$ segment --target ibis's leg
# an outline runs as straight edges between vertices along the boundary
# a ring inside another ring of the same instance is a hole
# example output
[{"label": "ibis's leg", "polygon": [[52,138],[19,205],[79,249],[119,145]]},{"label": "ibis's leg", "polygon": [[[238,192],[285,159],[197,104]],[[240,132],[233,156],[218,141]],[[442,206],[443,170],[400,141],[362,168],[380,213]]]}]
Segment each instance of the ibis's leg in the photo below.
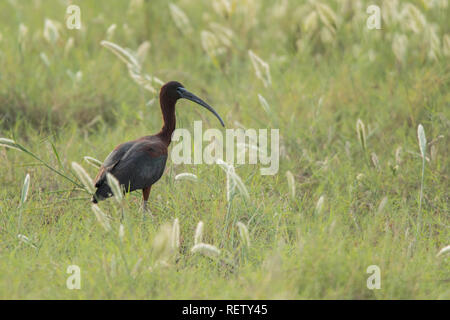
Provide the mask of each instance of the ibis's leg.
[{"label": "ibis's leg", "polygon": [[147,204],[151,188],[151,186],[146,188],[145,188],[141,191],[143,191],[143,211],[146,212],[150,210],[147,208]]}]

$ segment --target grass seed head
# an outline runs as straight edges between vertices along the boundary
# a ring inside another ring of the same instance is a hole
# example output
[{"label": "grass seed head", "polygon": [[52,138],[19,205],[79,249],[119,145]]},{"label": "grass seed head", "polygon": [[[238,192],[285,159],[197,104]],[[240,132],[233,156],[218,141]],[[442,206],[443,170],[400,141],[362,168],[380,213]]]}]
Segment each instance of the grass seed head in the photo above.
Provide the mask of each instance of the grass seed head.
[{"label": "grass seed head", "polygon": [[101,167],[102,163],[102,162],[92,157],[88,156],[84,156],[84,161],[85,161],[89,164],[98,169],[99,168]]},{"label": "grass seed head", "polygon": [[438,252],[437,257],[450,253],[450,245],[447,245],[447,246],[443,248]]},{"label": "grass seed head", "polygon": [[182,9],[181,9],[176,5],[170,2],[169,7],[171,16],[174,23],[178,30],[183,34],[188,35],[192,33],[193,29],[189,20],[189,19]]},{"label": "grass seed head", "polygon": [[82,166],[75,162],[72,162],[72,167],[75,172],[76,172],[77,176],[82,183],[83,185],[89,193],[93,194],[95,193],[93,181],[89,175]]},{"label": "grass seed head", "polygon": [[180,227],[178,218],[177,217],[174,221],[172,228],[172,248],[175,250],[179,248],[180,246]]},{"label": "grass seed head", "polygon": [[138,59],[139,63],[143,64],[148,53],[150,49],[151,45],[149,41],[144,41],[138,48],[136,52],[136,58]]},{"label": "grass seed head", "polygon": [[315,211],[315,215],[319,215],[323,212],[323,208],[325,200],[325,196],[323,195],[321,195],[318,200],[316,204]]},{"label": "grass seed head", "polygon": [[374,167],[375,168],[379,171],[380,171],[380,167],[378,158],[375,152],[372,152],[371,155],[371,160]]},{"label": "grass seed head", "polygon": [[100,224],[107,232],[111,231],[111,227],[110,223],[109,218],[96,204],[93,204],[91,207],[97,219]]},{"label": "grass seed head", "polygon": [[272,85],[270,70],[269,64],[263,60],[258,56],[251,50],[249,50],[248,53],[253,66],[255,70],[255,74],[257,78],[261,80],[266,88]]},{"label": "grass seed head", "polygon": [[386,196],[384,196],[380,202],[380,203],[377,210],[377,214],[380,214],[384,209],[388,202],[388,197]]},{"label": "grass seed head", "polygon": [[3,147],[13,149],[20,151],[22,151],[17,145],[14,140],[9,139],[5,138],[0,138],[0,147]]},{"label": "grass seed head", "polygon": [[51,44],[54,45],[59,39],[59,33],[58,29],[56,25],[53,21],[49,19],[45,19],[44,29],[43,34],[44,38]]},{"label": "grass seed head", "polygon": [[265,112],[269,115],[271,114],[271,110],[270,106],[265,98],[260,94],[258,94],[258,98],[261,105]]},{"label": "grass seed head", "polygon": [[199,178],[195,175],[191,173],[181,173],[175,176],[175,181],[184,180],[197,181],[198,179]]},{"label": "grass seed head", "polygon": [[29,191],[30,181],[30,176],[31,175],[27,174],[24,180],[24,181],[21,194],[20,206],[23,206],[27,199],[28,191]]},{"label": "grass seed head", "polygon": [[248,248],[250,247],[250,238],[248,229],[245,224],[241,222],[237,222],[237,227],[238,227],[241,239],[245,246]]},{"label": "grass seed head", "polygon": [[117,27],[117,25],[116,24],[112,24],[110,27],[109,26],[106,32],[106,39],[111,40],[114,36],[115,31]]},{"label": "grass seed head", "polygon": [[195,232],[194,239],[194,244],[196,245],[202,242],[203,240],[203,234],[204,224],[201,220],[197,225]]},{"label": "grass seed head", "polygon": [[426,157],[426,146],[427,142],[423,126],[420,124],[419,123],[417,132],[418,136],[419,146],[422,157],[424,160]]},{"label": "grass seed head", "polygon": [[119,182],[112,174],[108,173],[106,174],[107,182],[113,193],[115,199],[120,205],[123,199],[123,194],[122,189]]},{"label": "grass seed head", "polygon": [[29,245],[34,248],[37,248],[28,237],[22,234],[18,234],[18,239],[23,242]]},{"label": "grass seed head", "polygon": [[200,253],[207,256],[212,257],[216,257],[220,255],[220,250],[216,247],[212,245],[203,243],[198,243],[200,244],[197,244],[192,247],[191,252],[196,253]]},{"label": "grass seed head", "polygon": [[119,229],[118,236],[119,234],[119,238],[122,242],[123,241],[124,235],[125,233],[123,224],[120,224]]},{"label": "grass seed head", "polygon": [[366,133],[365,126],[361,119],[358,119],[356,124],[356,128],[358,139],[359,142],[364,152],[366,152]]},{"label": "grass seed head", "polygon": [[291,200],[294,200],[296,195],[296,191],[295,180],[293,175],[291,171],[288,170],[286,173],[287,180],[288,182],[289,192]]}]

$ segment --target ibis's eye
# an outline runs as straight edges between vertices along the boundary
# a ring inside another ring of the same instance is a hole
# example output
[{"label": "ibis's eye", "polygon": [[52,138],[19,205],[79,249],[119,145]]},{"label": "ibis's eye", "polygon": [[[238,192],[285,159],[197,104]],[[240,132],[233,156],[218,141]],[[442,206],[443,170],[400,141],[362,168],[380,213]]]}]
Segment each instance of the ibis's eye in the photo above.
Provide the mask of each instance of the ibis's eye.
[{"label": "ibis's eye", "polygon": [[183,97],[183,93],[186,92],[186,91],[187,90],[182,87],[178,87],[176,90],[180,97]]}]

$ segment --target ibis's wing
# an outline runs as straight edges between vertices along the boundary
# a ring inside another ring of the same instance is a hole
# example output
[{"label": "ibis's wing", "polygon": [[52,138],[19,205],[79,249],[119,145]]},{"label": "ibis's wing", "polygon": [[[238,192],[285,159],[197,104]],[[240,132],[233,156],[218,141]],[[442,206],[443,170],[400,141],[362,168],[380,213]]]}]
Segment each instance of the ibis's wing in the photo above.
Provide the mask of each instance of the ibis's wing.
[{"label": "ibis's wing", "polygon": [[96,194],[96,198],[101,199],[111,196],[111,191],[106,181],[106,173],[111,173],[127,191],[132,191],[149,187],[161,177],[164,171],[167,158],[167,149],[157,142],[139,139],[134,141],[128,142],[118,146],[105,160],[96,178],[95,186],[97,189]]},{"label": "ibis's wing", "polygon": [[121,185],[123,185],[127,191],[132,191],[138,189],[142,189],[150,186],[160,179],[164,171],[167,158],[167,154],[161,154],[153,143],[146,141],[141,141],[135,143],[114,166],[110,171],[119,181]]},{"label": "ibis's wing", "polygon": [[113,169],[115,165],[119,162],[126,153],[136,142],[135,141],[131,141],[119,145],[109,154],[103,163],[95,179],[95,187],[99,187],[105,181],[106,177],[106,173]]}]

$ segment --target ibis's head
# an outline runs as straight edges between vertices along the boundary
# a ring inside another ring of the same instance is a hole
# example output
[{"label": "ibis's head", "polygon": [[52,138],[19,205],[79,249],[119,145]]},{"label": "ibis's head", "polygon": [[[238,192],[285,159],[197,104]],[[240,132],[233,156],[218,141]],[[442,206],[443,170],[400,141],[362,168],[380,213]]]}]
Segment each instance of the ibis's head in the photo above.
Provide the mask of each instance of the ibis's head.
[{"label": "ibis's head", "polygon": [[201,99],[192,93],[185,89],[183,85],[176,81],[170,81],[164,85],[161,89],[160,95],[160,99],[168,99],[173,101],[177,101],[177,100],[182,98],[190,100],[202,106],[211,112],[219,119],[220,123],[224,126],[224,122],[214,109],[209,105]]}]

